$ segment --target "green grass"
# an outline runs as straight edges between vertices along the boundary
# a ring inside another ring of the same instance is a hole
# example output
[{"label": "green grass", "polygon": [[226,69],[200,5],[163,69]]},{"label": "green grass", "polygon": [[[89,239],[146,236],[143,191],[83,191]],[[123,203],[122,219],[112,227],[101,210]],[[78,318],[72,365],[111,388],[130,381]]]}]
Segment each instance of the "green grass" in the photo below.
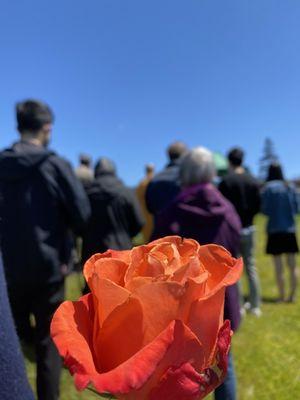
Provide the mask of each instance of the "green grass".
[{"label": "green grass", "polygon": [[[233,338],[233,351],[238,383],[238,400],[296,400],[300,398],[300,300],[295,304],[274,304],[270,300],[275,299],[277,295],[271,258],[264,254],[265,240],[266,240],[264,230],[265,222],[264,217],[260,216],[256,219],[257,233],[257,244],[256,251],[257,265],[261,281],[263,298],[267,300],[262,305],[263,316],[259,318],[247,315],[243,321],[240,329]],[[100,399],[96,395],[89,391],[78,393],[75,389],[71,378],[67,370],[64,369],[61,382],[61,400],[75,400]],[[67,298],[72,299],[78,298],[81,282],[79,276],[73,275],[68,278],[67,285]],[[26,359],[26,365],[30,382],[34,385],[35,368],[33,363]],[[246,286],[244,281],[245,292]]]}]

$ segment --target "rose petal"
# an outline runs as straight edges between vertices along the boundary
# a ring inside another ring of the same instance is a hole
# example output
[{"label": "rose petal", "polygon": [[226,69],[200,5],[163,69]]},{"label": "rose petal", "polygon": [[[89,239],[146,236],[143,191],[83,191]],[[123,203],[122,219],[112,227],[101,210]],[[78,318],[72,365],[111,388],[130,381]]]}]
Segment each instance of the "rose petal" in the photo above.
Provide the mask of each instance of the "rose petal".
[{"label": "rose petal", "polygon": [[164,282],[154,282],[138,287],[132,294],[132,298],[138,299],[142,308],[143,318],[144,344],[148,343],[152,340],[162,331],[167,327],[172,320],[177,319],[179,308],[185,293],[185,287],[175,282],[166,281]]},{"label": "rose petal", "polygon": [[206,363],[210,363],[212,359],[212,356],[217,339],[218,332],[223,323],[224,305],[225,288],[222,288],[212,296],[192,302],[188,318],[186,322],[188,326],[195,334],[204,345],[204,356]]},{"label": "rose petal", "polygon": [[84,269],[84,275],[87,282],[89,283],[90,279],[93,274],[97,274],[101,278],[110,280],[121,286],[124,286],[124,278],[126,271],[128,267],[124,261],[118,259],[112,258],[103,257],[99,254],[96,254],[89,259],[85,264]]},{"label": "rose petal", "polygon": [[197,371],[190,362],[186,362],[178,366],[171,366],[162,377],[158,385],[154,387],[150,394],[149,400],[200,400],[206,397],[208,393],[209,393],[222,383],[227,373],[228,358],[228,354],[230,346],[230,326],[229,321],[226,321],[219,331],[214,364],[208,368]]},{"label": "rose petal", "polygon": [[98,367],[95,363],[95,356],[93,350],[93,342],[92,338],[93,330],[93,320],[94,312],[92,294],[81,297],[77,302],[66,301],[59,306],[54,315],[51,324],[51,335],[57,348],[65,363],[74,377],[75,383],[78,390],[83,390],[88,384],[91,376],[97,374]]},{"label": "rose petal", "polygon": [[139,300],[131,297],[129,297],[127,301],[114,309],[106,319],[103,324],[102,329],[97,331],[97,336],[94,336],[94,349],[101,366],[101,371],[106,372],[115,368],[127,360],[140,350],[144,342],[143,319],[143,311]]},{"label": "rose petal", "polygon": [[189,361],[194,363],[204,369],[202,345],[190,329],[184,325],[181,321],[177,320],[171,323],[167,329],[168,330],[171,326],[173,330],[173,340],[169,347],[165,352],[159,363],[153,373],[141,388],[137,390],[132,390],[128,395],[122,396],[122,399],[131,400],[147,400],[153,387],[157,386],[168,368],[173,367],[178,367],[188,360]]},{"label": "rose petal", "polygon": [[94,302],[95,316],[97,316],[97,325],[95,324],[94,328],[97,332],[101,328],[103,324],[106,319],[114,309],[126,301],[129,297],[131,293],[126,289],[107,279],[102,279],[100,274],[94,273],[90,278],[88,283],[90,288],[93,295]]},{"label": "rose petal", "polygon": [[243,268],[243,264],[242,259],[236,259],[224,248],[220,246],[211,244],[213,245],[205,245],[200,247],[199,254],[199,258],[207,270],[210,274],[207,283],[207,292],[214,291],[212,292],[218,291],[220,287],[224,286],[228,286],[238,281],[241,276]]}]

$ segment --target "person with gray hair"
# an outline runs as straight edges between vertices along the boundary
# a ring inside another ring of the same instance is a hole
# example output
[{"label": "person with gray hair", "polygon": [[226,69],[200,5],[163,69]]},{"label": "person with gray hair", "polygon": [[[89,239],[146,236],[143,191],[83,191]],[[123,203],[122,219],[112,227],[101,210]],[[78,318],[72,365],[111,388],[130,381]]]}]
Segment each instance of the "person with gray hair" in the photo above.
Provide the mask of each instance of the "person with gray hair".
[{"label": "person with gray hair", "polygon": [[[182,159],[179,172],[182,190],[171,204],[161,212],[158,216],[153,238],[154,239],[169,235],[177,235],[195,239],[202,245],[213,243],[223,246],[236,256],[239,250],[241,225],[239,218],[234,208],[229,201],[225,199],[212,182],[215,176],[215,167],[212,153],[204,147],[197,147],[188,152]],[[226,289],[225,297],[224,318],[230,320],[232,330],[237,330],[240,320],[239,292],[236,284]],[[236,400],[236,387],[232,356],[230,353],[229,358],[228,373],[224,383],[215,390],[215,400]]]},{"label": "person with gray hair", "polygon": [[214,162],[213,155],[209,150],[203,147],[197,147],[192,150],[183,157],[180,170],[180,180],[183,187],[187,187],[199,183],[208,182],[212,182],[216,174],[215,166]]}]

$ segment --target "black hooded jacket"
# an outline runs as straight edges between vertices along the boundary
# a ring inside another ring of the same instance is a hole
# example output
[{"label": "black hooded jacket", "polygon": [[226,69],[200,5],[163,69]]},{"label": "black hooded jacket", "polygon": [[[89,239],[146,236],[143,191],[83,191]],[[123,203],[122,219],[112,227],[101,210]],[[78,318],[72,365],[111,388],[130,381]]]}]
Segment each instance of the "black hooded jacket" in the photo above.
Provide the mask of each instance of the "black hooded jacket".
[{"label": "black hooded jacket", "polygon": [[131,239],[140,231],[144,223],[138,203],[133,192],[128,188],[112,173],[104,173],[97,176],[87,191],[91,206],[92,213],[83,241],[82,258],[85,262],[93,253],[103,252],[110,248],[118,250],[126,249],[130,249],[132,245]]},{"label": "black hooded jacket", "polygon": [[90,214],[90,207],[85,193],[81,184],[75,176],[69,163],[45,148],[26,142],[20,141],[0,154],[0,192],[1,242],[4,264],[8,285],[45,284],[62,280],[61,266],[69,261],[70,254],[70,230],[79,235],[83,230]]}]

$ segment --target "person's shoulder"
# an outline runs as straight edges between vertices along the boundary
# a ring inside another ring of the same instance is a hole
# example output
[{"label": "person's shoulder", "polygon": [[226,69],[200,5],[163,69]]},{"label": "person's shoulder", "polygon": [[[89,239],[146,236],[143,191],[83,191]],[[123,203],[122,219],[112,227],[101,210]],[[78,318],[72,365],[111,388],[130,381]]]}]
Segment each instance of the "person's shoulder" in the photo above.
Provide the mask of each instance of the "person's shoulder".
[{"label": "person's shoulder", "polygon": [[57,154],[56,152],[52,151],[48,158],[48,162],[59,170],[63,171],[72,169],[71,164],[67,159]]},{"label": "person's shoulder", "polygon": [[277,194],[277,195],[281,193],[289,191],[288,190],[288,185],[284,182],[280,180],[274,180],[266,182],[263,188],[263,193],[273,194]]},{"label": "person's shoulder", "polygon": [[244,174],[242,174],[244,180],[250,184],[253,185],[258,186],[259,184],[259,182],[257,178],[249,172],[246,171]]},{"label": "person's shoulder", "polygon": [[171,163],[173,164],[169,164],[154,176],[150,183],[150,184],[154,185],[163,181],[171,181],[175,179],[179,174],[179,168],[180,168],[179,164]]},{"label": "person's shoulder", "polygon": [[119,192],[120,197],[122,197],[127,200],[127,201],[132,202],[136,199],[136,195],[135,190],[134,188],[131,188],[123,184],[120,184],[117,188],[118,194]]}]

